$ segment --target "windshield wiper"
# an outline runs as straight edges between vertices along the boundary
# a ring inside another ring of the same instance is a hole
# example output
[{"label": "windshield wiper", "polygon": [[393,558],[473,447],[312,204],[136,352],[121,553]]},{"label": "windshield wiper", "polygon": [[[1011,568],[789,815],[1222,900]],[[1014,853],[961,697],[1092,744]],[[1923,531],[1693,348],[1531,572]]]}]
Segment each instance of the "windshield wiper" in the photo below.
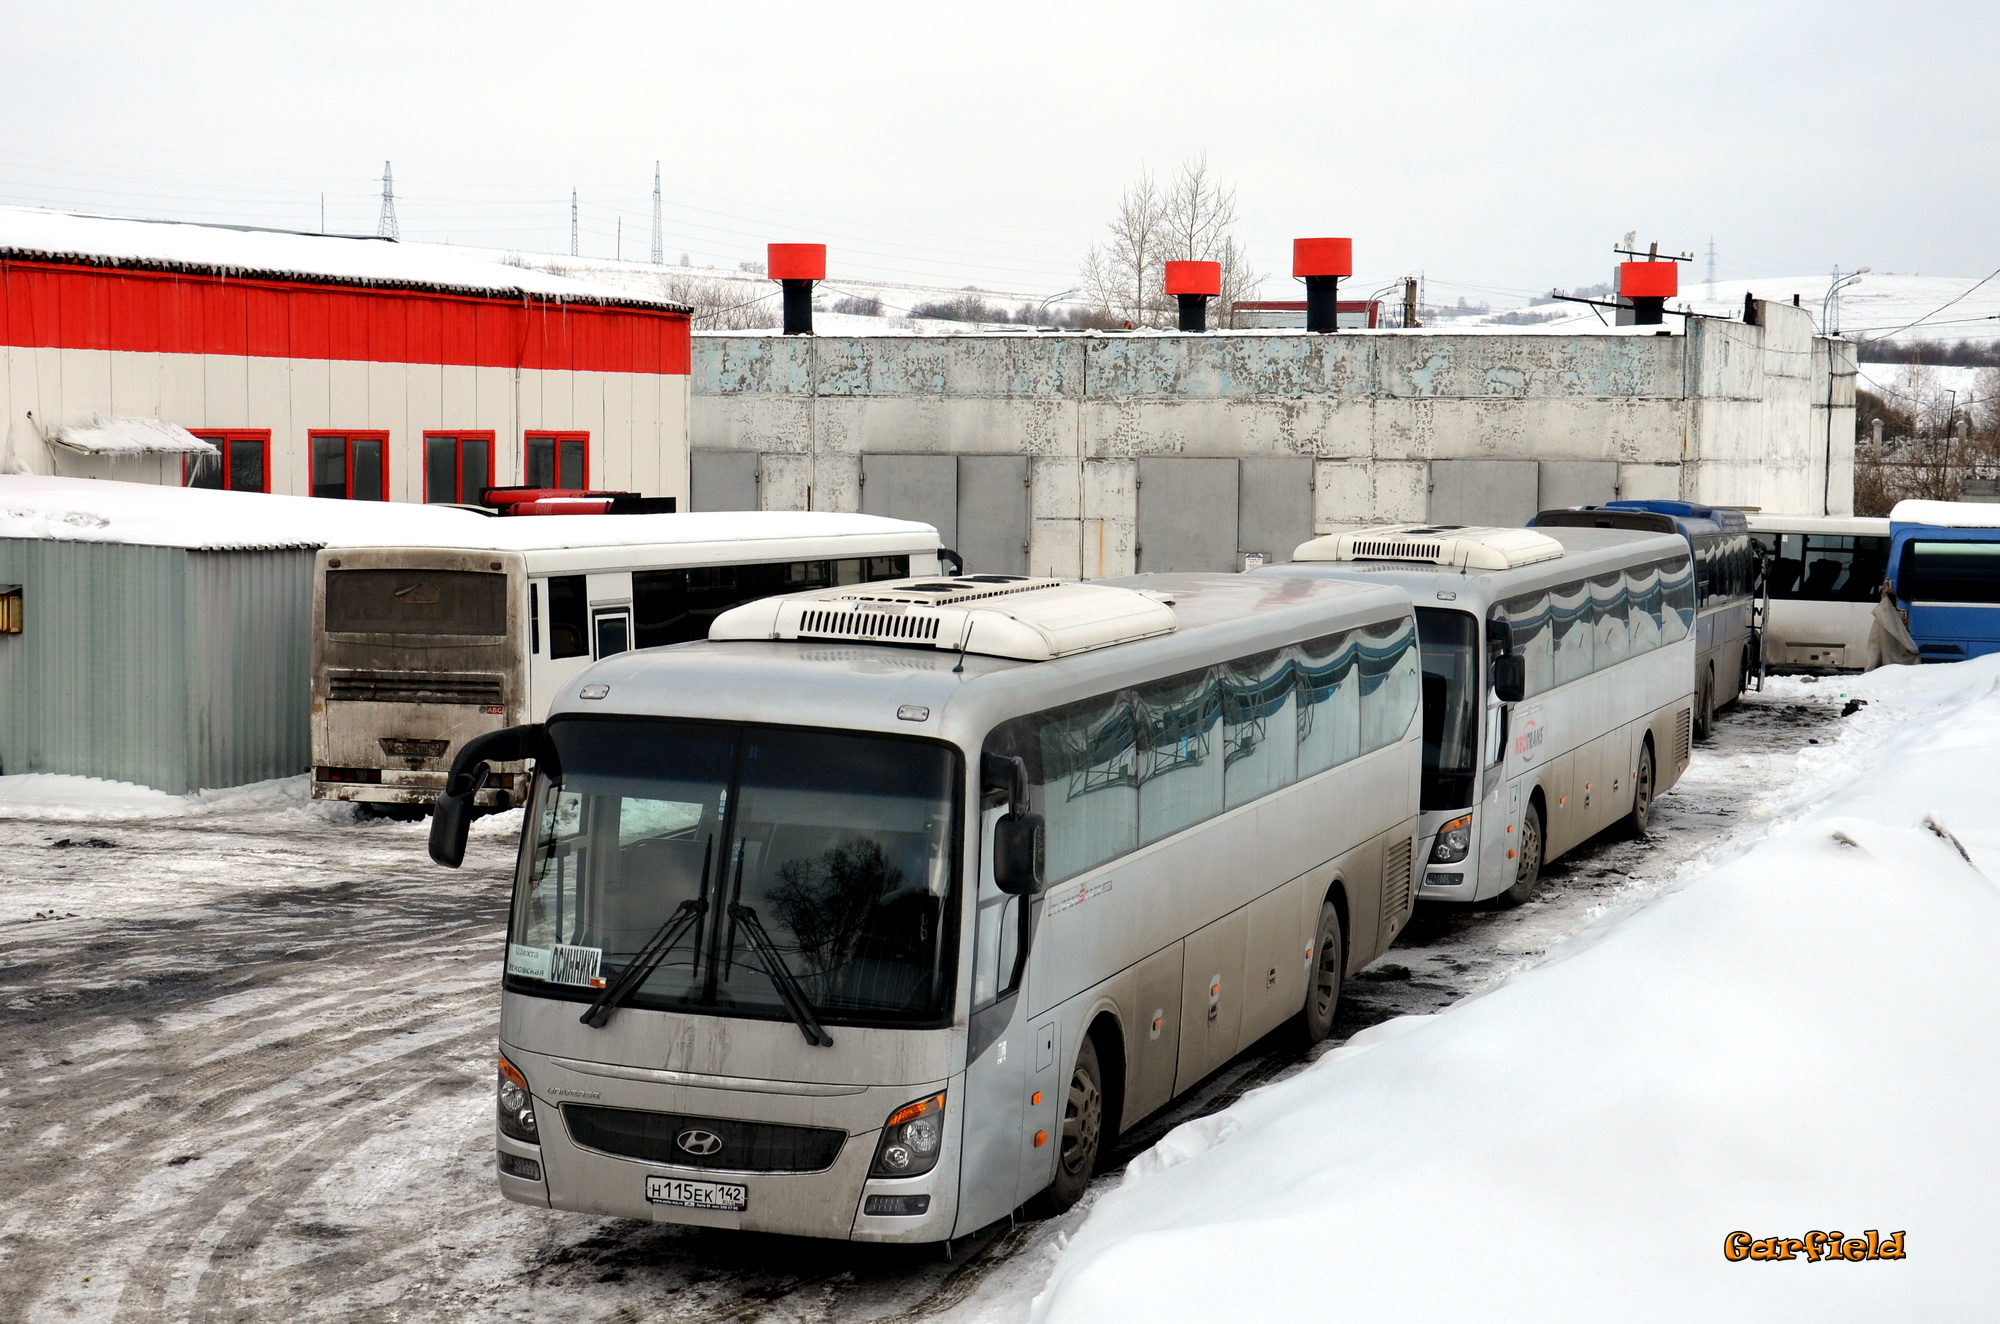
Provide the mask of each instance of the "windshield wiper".
[{"label": "windshield wiper", "polygon": [[749,906],[731,903],[728,914],[747,933],[753,951],[807,1042],[813,1046],[832,1047],[834,1042],[814,1016],[809,1001],[762,924],[757,912]]},{"label": "windshield wiper", "polygon": [[614,1010],[630,998],[666,957],[668,953],[706,913],[709,904],[706,898],[713,843],[712,836],[705,848],[699,898],[684,900],[619,974],[598,997],[580,1019],[580,1023],[594,1029],[604,1027]]}]

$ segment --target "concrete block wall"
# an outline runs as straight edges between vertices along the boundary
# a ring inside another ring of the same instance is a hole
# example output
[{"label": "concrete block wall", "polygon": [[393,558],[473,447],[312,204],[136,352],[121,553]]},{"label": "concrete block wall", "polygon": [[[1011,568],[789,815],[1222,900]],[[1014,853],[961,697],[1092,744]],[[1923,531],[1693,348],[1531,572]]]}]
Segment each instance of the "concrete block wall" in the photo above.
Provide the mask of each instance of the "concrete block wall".
[{"label": "concrete block wall", "polygon": [[[1312,489],[1297,540],[1346,525],[1431,518],[1452,485],[1481,499],[1465,460],[1513,464],[1530,508],[1536,491],[1689,499],[1802,513],[1822,510],[1830,423],[1834,465],[1830,509],[1841,514],[1851,506],[1853,349],[1815,336],[1804,310],[1768,303],[1757,325],[1703,320],[1661,336],[1644,327],[1572,335],[1427,332],[1139,334],[984,334],[818,338],[724,333],[694,337],[692,436],[694,450],[756,453],[758,505],[768,509],[863,509],[866,457],[991,455],[1028,457],[1027,568],[1033,573],[1093,577],[1188,565],[1172,545],[1140,546],[1141,460],[1299,457],[1298,480]],[[1188,521],[1238,520],[1240,512],[1220,498],[1190,504]],[[1512,507],[1481,512],[1483,518],[1516,522],[1526,514]],[[1284,560],[1292,545],[1238,549]],[[955,523],[979,519],[980,511],[957,509]]]}]

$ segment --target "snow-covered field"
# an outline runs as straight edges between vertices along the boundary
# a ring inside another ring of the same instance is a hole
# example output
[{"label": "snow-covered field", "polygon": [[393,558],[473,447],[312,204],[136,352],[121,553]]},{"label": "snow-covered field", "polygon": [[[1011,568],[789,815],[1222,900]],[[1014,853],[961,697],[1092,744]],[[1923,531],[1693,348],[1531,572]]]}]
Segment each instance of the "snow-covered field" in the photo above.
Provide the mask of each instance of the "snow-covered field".
[{"label": "snow-covered field", "polygon": [[[1335,1041],[1310,1059],[1262,1044],[1121,1142],[1115,1166],[1072,1213],[959,1247],[957,1255],[694,1230],[524,1209],[500,1201],[491,1180],[492,1059],[499,951],[515,814],[481,822],[463,872],[428,865],[421,825],[360,821],[283,783],[183,799],[69,778],[0,780],[0,1319],[1020,1320],[1125,1317],[1257,1318],[1377,1307],[1409,1318],[1539,1316],[1581,1318],[1707,1313],[1879,1317],[1906,1299],[1949,1318],[1949,1291],[1994,1285],[1956,1259],[1975,1227],[1964,1184],[1992,1154],[1975,1141],[1940,1175],[1929,1160],[1990,1120],[1990,1105],[1961,1091],[1982,1060],[1986,931],[1964,910],[1970,870],[1915,820],[1935,808],[1975,856],[2000,869],[1987,753],[2000,729],[1994,670],[1981,663],[1849,682],[1781,680],[1724,718],[1641,842],[1594,841],[1551,869],[1541,896],[1518,910],[1429,912],[1345,994]],[[1825,1229],[1909,1231],[1907,1262],[1811,1267],[1836,1287],[1798,1280],[1795,1265],[1722,1264],[1722,1236],[1740,1226],[1765,1236]],[[1821,818],[1878,770],[1931,770],[1898,800],[1841,809],[1860,848],[1831,844]],[[1545,1244],[1583,1226],[1595,1247]],[[1885,885],[1860,859],[1899,861]],[[1874,702],[1842,719],[1853,691]]]},{"label": "snow-covered field", "polygon": [[[1984,1240],[2000,1222],[2000,1070],[1991,1048],[2000,1034],[2000,890],[2000,657],[1950,668],[1890,670],[1851,684],[1871,705],[1846,724],[1844,740],[1805,750],[1769,805],[1768,832],[1743,832],[1670,894],[1579,935],[1541,964],[1438,1016],[1389,1021],[1227,1111],[1186,1124],[1138,1159],[1069,1244],[1035,1313],[1043,1321],[1279,1319],[1332,1311],[1364,1318],[1523,1320],[1988,1320],[2000,1285],[2000,1263]],[[1753,1239],[1902,1234],[1906,1257],[1857,1263],[1795,1253],[1784,1263],[1726,1257],[1726,1237],[1742,1229]]]}]

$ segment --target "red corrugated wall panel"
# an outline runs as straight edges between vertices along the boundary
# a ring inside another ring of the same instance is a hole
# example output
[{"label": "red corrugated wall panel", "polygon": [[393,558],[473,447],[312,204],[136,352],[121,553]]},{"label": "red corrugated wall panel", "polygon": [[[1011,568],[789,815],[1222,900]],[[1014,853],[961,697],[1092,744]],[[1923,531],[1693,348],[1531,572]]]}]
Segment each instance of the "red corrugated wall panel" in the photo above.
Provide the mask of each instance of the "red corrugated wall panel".
[{"label": "red corrugated wall panel", "polygon": [[685,315],[593,305],[246,280],[0,259],[0,343],[28,346],[629,372],[687,374],[692,356],[688,321]]}]

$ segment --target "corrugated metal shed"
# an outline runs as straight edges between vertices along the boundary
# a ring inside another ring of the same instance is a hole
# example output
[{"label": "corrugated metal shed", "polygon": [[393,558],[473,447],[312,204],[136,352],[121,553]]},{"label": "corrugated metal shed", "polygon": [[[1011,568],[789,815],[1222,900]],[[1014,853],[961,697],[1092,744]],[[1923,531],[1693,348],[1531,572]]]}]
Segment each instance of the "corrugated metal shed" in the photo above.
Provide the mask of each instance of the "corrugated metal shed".
[{"label": "corrugated metal shed", "polygon": [[309,761],[308,713],[312,552],[308,550],[210,550],[26,538],[0,538],[0,582],[23,585],[23,633],[0,636],[0,773],[64,773],[133,782],[176,794],[300,773]]}]

